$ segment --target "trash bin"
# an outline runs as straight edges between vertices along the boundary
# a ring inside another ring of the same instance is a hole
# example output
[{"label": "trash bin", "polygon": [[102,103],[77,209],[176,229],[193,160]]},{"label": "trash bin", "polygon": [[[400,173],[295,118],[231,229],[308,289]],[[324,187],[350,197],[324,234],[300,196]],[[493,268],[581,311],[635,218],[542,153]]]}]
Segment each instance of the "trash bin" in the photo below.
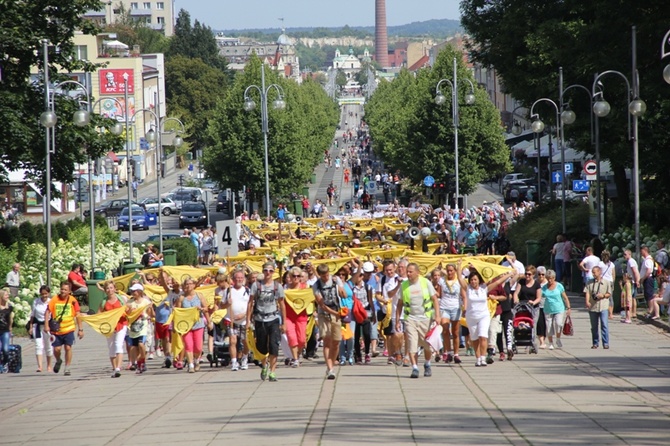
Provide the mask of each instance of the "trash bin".
[{"label": "trash bin", "polygon": [[167,266],[177,266],[177,251],[174,249],[164,249],[163,251],[163,255],[164,265]]},{"label": "trash bin", "polygon": [[122,275],[133,273],[138,269],[142,269],[145,267],[141,264],[135,263],[126,263],[122,265]]},{"label": "trash bin", "polygon": [[302,189],[302,195],[309,198],[309,188],[308,186],[304,186]]},{"label": "trash bin", "polygon": [[97,286],[97,284],[101,280],[87,280],[86,283],[88,290],[88,301],[89,309],[88,314],[93,314],[97,313],[101,305],[104,301],[106,296],[104,291],[100,290]]},{"label": "trash bin", "polygon": [[297,216],[302,216],[302,201],[300,200],[293,200],[293,213]]},{"label": "trash bin", "polygon": [[571,273],[571,284],[570,291],[578,293],[582,293],[584,288],[584,283],[582,273],[578,266],[580,261],[574,260],[570,261]]},{"label": "trash bin", "polygon": [[535,266],[539,265],[541,245],[539,241],[535,240],[526,240],[526,264],[529,265],[535,265]]},{"label": "trash bin", "polygon": [[316,173],[313,173],[311,176],[310,180],[311,184],[316,184]]},{"label": "trash bin", "polygon": [[101,280],[105,280],[106,276],[106,275],[105,271],[99,268],[94,268],[91,274],[91,279],[94,280],[100,281]]}]

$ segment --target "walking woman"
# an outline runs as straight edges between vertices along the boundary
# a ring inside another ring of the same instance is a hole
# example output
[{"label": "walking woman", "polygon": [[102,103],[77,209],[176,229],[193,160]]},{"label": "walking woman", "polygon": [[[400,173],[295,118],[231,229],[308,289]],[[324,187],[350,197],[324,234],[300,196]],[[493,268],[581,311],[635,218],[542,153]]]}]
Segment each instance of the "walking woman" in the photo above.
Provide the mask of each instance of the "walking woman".
[{"label": "walking woman", "polygon": [[203,297],[195,291],[196,287],[196,280],[188,278],[182,282],[183,295],[181,295],[176,306],[180,308],[199,308],[201,315],[200,319],[192,326],[190,331],[183,335],[184,348],[188,362],[188,372],[193,373],[200,370],[199,359],[203,350],[204,327],[209,324],[207,309],[207,303],[204,297]]},{"label": "walking woman", "polygon": [[[460,365],[461,361],[459,356],[460,332],[460,321],[462,308],[461,291],[461,286],[457,277],[456,265],[449,263],[446,267],[446,278],[440,276],[438,282],[440,294],[440,307],[444,350],[443,361],[448,363],[453,362]],[[435,270],[432,275],[435,276]]]},{"label": "walking woman", "polygon": [[477,359],[476,364],[477,367],[487,367],[486,358],[488,343],[489,329],[491,318],[488,306],[489,292],[496,288],[514,274],[513,270],[501,275],[487,284],[483,279],[479,272],[471,267],[467,283],[462,276],[462,272],[465,267],[460,260],[457,266],[457,275],[460,285],[460,293],[464,303],[465,309],[464,313]]},{"label": "walking woman", "polygon": [[556,336],[556,346],[561,349],[562,343],[560,339],[566,315],[570,315],[571,306],[564,288],[562,284],[556,280],[556,275],[555,271],[548,269],[546,273],[547,284],[542,287],[542,296],[545,300],[544,306],[544,310],[547,329],[547,335],[550,350],[554,349],[553,337]]},{"label": "walking woman", "polygon": [[[353,302],[353,292],[352,287],[349,281],[348,282],[350,269],[346,264],[338,270],[336,274],[342,281],[346,295],[340,299],[340,304],[341,308],[346,307],[348,311],[347,315],[342,318],[342,322],[350,324],[350,327],[354,333],[356,327],[356,323],[352,316]],[[339,352],[340,360],[339,365],[345,365],[348,361],[349,365],[354,365],[354,338],[352,337],[346,340],[343,338],[340,342],[340,347]]]},{"label": "walking woman", "polygon": [[[356,324],[354,342],[355,359],[357,364],[363,364],[363,360],[368,365],[371,361],[370,349],[371,341],[371,332],[372,324],[376,324],[376,313],[374,310],[373,295],[371,287],[364,281],[363,271],[360,264],[358,269],[354,274],[352,279],[353,285],[353,298],[358,299],[367,312],[367,318],[361,324]],[[365,355],[363,359],[361,349],[361,335],[363,338],[364,349]]]},{"label": "walking woman", "polygon": [[8,373],[9,353],[9,345],[14,317],[14,311],[13,307],[9,302],[10,293],[6,290],[2,289],[0,291],[0,343],[1,347],[0,356],[0,373]]},{"label": "walking woman", "polygon": [[[124,342],[127,333],[128,323],[126,316],[124,315],[118,321],[113,334],[107,339],[110,361],[113,369],[112,378],[118,378],[121,374],[121,366],[123,362]],[[106,283],[104,288],[106,295],[106,300],[102,302],[98,311],[100,313],[113,310],[124,306],[125,302],[117,292],[114,282],[110,280]]]},{"label": "walking woman", "polygon": [[43,357],[46,349],[46,354],[47,372],[51,372],[51,367],[53,352],[53,348],[49,340],[49,335],[45,328],[45,316],[51,296],[50,294],[51,290],[48,286],[42,285],[39,290],[39,297],[34,300],[30,316],[30,322],[29,331],[35,341],[35,348],[37,364],[37,368],[36,372],[42,372],[43,366]]},{"label": "walking woman", "polygon": [[[299,358],[306,344],[306,328],[308,320],[308,316],[306,310],[301,311],[298,315],[291,305],[285,305],[286,315],[285,325],[287,339],[292,354],[292,358],[289,365],[294,368],[299,367],[300,363]],[[303,270],[296,266],[289,269],[286,279],[285,290],[294,289],[307,289],[307,284],[302,281]]]}]

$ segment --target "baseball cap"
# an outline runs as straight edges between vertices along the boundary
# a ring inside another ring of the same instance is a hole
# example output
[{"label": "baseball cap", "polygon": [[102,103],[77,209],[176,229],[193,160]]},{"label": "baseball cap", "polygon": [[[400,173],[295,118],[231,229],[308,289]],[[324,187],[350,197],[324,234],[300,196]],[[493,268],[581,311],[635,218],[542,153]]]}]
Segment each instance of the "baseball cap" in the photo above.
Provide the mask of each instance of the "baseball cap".
[{"label": "baseball cap", "polygon": [[301,253],[302,254],[311,254],[311,250],[306,248],[302,250]]},{"label": "baseball cap", "polygon": [[373,272],[374,270],[374,266],[372,262],[371,262],[368,261],[363,263],[363,268],[362,266],[363,272]]},{"label": "baseball cap", "polygon": [[144,289],[143,285],[139,283],[134,283],[129,289],[129,291],[143,291]]},{"label": "baseball cap", "polygon": [[360,241],[360,239],[356,238],[352,240],[352,243],[354,244],[358,244],[362,243]]}]

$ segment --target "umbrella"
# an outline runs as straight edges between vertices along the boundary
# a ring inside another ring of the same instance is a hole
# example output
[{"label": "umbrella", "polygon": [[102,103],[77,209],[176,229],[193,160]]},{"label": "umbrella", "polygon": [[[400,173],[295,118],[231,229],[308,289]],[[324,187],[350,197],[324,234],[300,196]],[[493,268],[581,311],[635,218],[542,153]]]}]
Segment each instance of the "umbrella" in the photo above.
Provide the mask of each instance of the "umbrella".
[{"label": "umbrella", "polygon": [[112,40],[110,41],[103,41],[103,46],[108,48],[121,49],[129,49],[128,45],[125,44],[117,40]]}]

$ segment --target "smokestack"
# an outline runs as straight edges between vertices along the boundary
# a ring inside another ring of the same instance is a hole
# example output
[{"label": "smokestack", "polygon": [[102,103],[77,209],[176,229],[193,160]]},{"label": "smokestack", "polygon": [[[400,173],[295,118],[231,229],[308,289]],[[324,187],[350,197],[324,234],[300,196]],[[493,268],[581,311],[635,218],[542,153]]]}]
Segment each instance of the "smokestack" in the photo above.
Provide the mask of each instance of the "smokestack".
[{"label": "smokestack", "polygon": [[388,54],[388,41],[387,30],[386,15],[385,0],[375,0],[375,52],[376,60],[380,65],[382,67],[389,67]]}]

